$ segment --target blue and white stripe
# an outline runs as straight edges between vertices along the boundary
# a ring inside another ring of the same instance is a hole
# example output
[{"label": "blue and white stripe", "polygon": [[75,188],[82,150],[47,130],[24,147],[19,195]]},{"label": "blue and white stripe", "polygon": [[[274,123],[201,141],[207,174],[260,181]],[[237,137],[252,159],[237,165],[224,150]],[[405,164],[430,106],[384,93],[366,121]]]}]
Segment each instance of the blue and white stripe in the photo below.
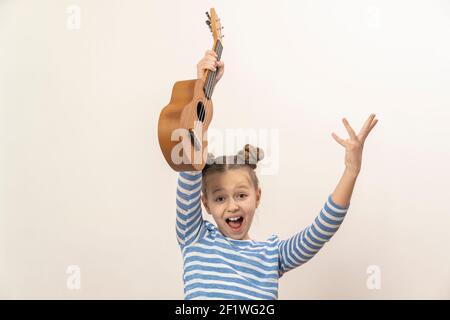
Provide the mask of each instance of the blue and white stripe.
[{"label": "blue and white stripe", "polygon": [[275,235],[270,236],[266,241],[238,240],[226,237],[211,223],[202,218],[201,193],[202,178],[201,171],[179,172],[176,202],[176,236],[182,252],[184,264],[184,271],[183,275],[185,299],[278,299],[278,279],[286,272],[301,265],[311,259],[335,233],[338,229],[345,217],[348,207],[342,207],[334,203],[330,195],[320,212],[311,225],[286,240],[281,240]]}]

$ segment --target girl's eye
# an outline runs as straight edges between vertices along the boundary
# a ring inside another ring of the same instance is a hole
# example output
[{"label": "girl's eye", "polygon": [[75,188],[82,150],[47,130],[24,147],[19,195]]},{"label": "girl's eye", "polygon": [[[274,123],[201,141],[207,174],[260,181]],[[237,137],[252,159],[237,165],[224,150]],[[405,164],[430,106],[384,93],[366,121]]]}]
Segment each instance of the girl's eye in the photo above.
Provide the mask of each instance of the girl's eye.
[{"label": "girl's eye", "polygon": [[[225,198],[223,197],[217,197],[215,200],[215,202],[220,202]],[[248,196],[245,194],[239,194],[239,198],[245,198]]]}]

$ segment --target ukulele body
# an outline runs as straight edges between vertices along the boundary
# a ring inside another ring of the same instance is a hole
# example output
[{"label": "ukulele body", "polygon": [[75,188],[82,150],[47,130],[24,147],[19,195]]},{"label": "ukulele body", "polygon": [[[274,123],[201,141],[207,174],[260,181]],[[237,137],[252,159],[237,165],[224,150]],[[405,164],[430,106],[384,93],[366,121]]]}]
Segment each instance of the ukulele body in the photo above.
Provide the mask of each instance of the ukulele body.
[{"label": "ukulele body", "polygon": [[174,84],[171,97],[169,104],[162,109],[158,123],[158,136],[160,148],[167,162],[174,171],[201,171],[204,167],[206,163],[207,153],[207,131],[212,119],[213,111],[213,107],[212,100],[207,99],[203,90],[205,79],[199,79],[179,81]]}]

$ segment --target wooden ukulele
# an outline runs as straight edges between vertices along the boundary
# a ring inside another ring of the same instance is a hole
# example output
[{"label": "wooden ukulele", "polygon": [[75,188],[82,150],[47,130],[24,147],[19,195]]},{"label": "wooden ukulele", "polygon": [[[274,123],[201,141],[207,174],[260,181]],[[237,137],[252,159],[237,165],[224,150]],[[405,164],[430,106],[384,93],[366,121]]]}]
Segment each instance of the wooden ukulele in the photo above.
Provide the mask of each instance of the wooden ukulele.
[{"label": "wooden ukulele", "polygon": [[[171,99],[168,105],[163,108],[160,114],[158,125],[158,131],[159,145],[166,160],[170,167],[176,171],[201,171],[204,167],[206,163],[207,153],[207,131],[213,115],[213,104],[211,99],[215,83],[217,68],[216,71],[207,70],[201,79],[178,81],[174,84],[172,91]],[[223,48],[222,43],[222,35],[221,31],[222,27],[214,8],[210,8],[210,13],[206,12],[208,19],[206,23],[209,27],[213,36],[213,49],[218,56],[217,60],[220,60]]]}]

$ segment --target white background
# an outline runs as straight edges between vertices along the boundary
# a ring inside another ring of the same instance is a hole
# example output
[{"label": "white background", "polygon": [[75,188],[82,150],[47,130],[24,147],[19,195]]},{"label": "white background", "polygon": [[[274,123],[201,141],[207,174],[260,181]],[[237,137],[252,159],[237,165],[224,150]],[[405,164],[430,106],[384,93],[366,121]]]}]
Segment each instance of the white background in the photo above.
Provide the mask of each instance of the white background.
[{"label": "white background", "polygon": [[[224,48],[225,74],[214,93],[214,116],[210,129],[278,129],[279,168],[275,174],[261,176],[262,198],[250,235],[260,241],[275,233],[284,239],[310,224],[337,183],[344,169],[344,149],[330,136],[333,131],[344,138],[348,137],[341,120],[345,116],[356,131],[372,112],[380,119],[365,144],[362,170],[355,187],[348,215],[337,234],[311,261],[280,278],[279,299],[391,299],[450,299],[449,183],[450,9],[450,1],[166,1],[4,1],[0,2],[0,298],[78,299],[100,298],[183,299],[182,259],[175,235],[175,191],[177,174],[165,164],[157,140],[157,124],[160,110],[168,103],[174,81],[196,78],[196,64],[213,42],[205,23],[205,11],[214,5],[225,28]],[[70,291],[66,285],[69,265],[80,266],[82,288]],[[366,286],[369,265],[380,266],[381,288],[373,291]],[[81,10],[81,28],[75,31],[67,27],[69,5],[77,5]]]}]

